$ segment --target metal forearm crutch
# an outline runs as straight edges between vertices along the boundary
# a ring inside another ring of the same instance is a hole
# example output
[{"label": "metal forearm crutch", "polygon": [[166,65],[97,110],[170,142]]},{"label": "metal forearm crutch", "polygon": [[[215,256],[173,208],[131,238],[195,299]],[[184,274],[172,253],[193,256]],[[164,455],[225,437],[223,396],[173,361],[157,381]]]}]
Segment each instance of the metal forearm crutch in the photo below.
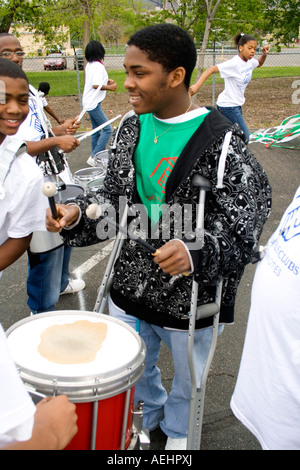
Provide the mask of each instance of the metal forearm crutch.
[{"label": "metal forearm crutch", "polygon": [[[120,251],[127,236],[127,225],[128,205],[126,204],[122,217],[120,225],[118,226],[119,230],[114,243],[113,249],[110,255],[104,275],[98,294],[94,308],[94,311],[98,313],[104,313],[113,279],[114,273],[114,265],[119,255]],[[139,442],[139,450],[150,450],[150,440],[147,432],[142,425],[144,403],[140,401],[133,411],[133,419],[132,426],[138,436]],[[125,436],[124,438],[126,429],[122,435],[122,439],[124,442]],[[129,399],[129,395],[127,391],[127,399]],[[129,406],[129,401],[127,401],[127,406]],[[124,416],[127,416],[126,411]]]},{"label": "metal forearm crutch", "polygon": [[[197,307],[198,289],[198,283],[193,279],[192,287],[191,306],[189,324],[188,349],[188,359],[191,377],[191,394],[189,420],[187,447],[188,450],[199,450],[200,448],[203,419],[205,391],[207,379],[210,367],[214,354],[217,340],[222,289],[222,280],[219,281],[216,287],[216,293],[215,302]],[[213,328],[211,345],[199,388],[197,383],[193,353],[195,325],[196,320],[209,317],[213,317]],[[200,175],[195,175],[192,181],[193,185],[199,187],[199,204],[197,218],[197,228],[204,229],[204,215],[206,192],[211,190],[211,184],[207,179]]]},{"label": "metal forearm crutch", "polygon": [[[113,248],[108,261],[104,275],[98,294],[94,308],[94,311],[98,313],[104,313],[105,308],[107,301],[108,296],[113,280],[113,270],[115,262],[118,257],[123,244],[125,239],[124,233],[119,229]],[[126,205],[123,213],[120,225],[122,227],[126,227],[127,223],[128,205]]]},{"label": "metal forearm crutch", "polygon": [[[102,283],[100,289],[99,287],[99,292],[94,309],[97,313],[104,313],[105,306],[107,302],[107,297],[111,287],[113,279],[113,270],[114,264],[119,254],[125,239],[128,237],[140,245],[147,249],[150,253],[154,254],[157,250],[146,241],[138,236],[136,233],[129,231],[127,225],[128,205],[125,206],[124,212],[122,217],[121,224],[116,223],[116,222],[108,217],[104,217],[104,221],[118,230],[118,234],[111,254],[109,259]],[[91,211],[91,213],[94,213],[94,207]],[[93,203],[90,207],[95,206]]]}]

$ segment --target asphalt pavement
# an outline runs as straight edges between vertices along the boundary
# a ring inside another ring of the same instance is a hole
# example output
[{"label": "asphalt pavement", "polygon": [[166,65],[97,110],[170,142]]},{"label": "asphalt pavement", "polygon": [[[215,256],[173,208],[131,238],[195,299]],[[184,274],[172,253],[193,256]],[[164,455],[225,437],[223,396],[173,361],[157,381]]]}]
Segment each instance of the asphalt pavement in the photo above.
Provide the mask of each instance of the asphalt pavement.
[{"label": "asphalt pavement", "polygon": [[[236,305],[235,323],[231,326],[227,326],[218,341],[207,384],[205,403],[201,450],[261,450],[258,442],[236,419],[231,412],[229,404],[236,380],[245,334],[250,301],[250,294],[255,265],[249,265],[246,269],[238,290]],[[277,226],[284,211],[300,183],[300,150],[295,150],[272,147],[266,149],[262,143],[252,143],[250,148],[265,169],[273,189],[273,207],[271,217],[265,226],[261,241],[264,245]],[[71,261],[72,277],[81,277],[86,283],[86,287],[81,293],[62,296],[57,305],[57,310],[80,310],[93,311],[99,286],[102,280],[111,246],[109,241],[94,246],[74,249]],[[29,315],[26,292],[27,258],[26,254],[12,266],[5,271],[1,279],[0,302],[0,321],[5,329]],[[88,167],[86,161],[90,154],[90,138],[82,141],[81,146],[68,157],[69,165],[73,173],[80,169]],[[162,348],[159,364],[165,386],[169,389],[173,375],[172,361],[167,348]],[[152,450],[164,449],[164,435],[158,431],[152,435]]]}]

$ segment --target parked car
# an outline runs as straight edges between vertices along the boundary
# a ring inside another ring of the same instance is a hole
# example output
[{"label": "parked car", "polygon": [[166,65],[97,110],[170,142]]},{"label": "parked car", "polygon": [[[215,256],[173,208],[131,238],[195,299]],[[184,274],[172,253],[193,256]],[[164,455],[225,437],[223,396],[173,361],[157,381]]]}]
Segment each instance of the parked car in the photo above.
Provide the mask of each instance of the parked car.
[{"label": "parked car", "polygon": [[67,68],[67,60],[65,56],[60,53],[53,53],[48,55],[44,61],[44,70],[62,70]]},{"label": "parked car", "polygon": [[84,68],[84,54],[82,50],[83,49],[77,49],[75,53],[74,60],[74,70],[76,70],[76,59],[77,61],[79,70],[83,70]]}]

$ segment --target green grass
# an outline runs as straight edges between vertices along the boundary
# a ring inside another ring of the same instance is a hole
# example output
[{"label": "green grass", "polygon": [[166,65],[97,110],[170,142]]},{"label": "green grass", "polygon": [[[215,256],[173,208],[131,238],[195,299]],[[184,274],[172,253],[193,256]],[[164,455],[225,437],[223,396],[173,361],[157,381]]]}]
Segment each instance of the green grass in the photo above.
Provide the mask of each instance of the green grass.
[{"label": "green grass", "polygon": [[[253,73],[252,79],[262,78],[283,77],[297,76],[300,77],[300,67],[295,66],[293,67],[266,67],[262,66],[264,67],[256,68]],[[215,83],[219,83],[223,82],[223,80],[218,73],[215,76]],[[196,76],[197,72],[196,69],[193,73],[191,83],[194,83],[196,80]],[[206,81],[205,84],[212,84],[213,79],[211,75]]]},{"label": "green grass", "polygon": [[[50,96],[78,95],[77,75],[76,71],[56,71],[34,72],[25,72],[29,80],[30,84],[37,88],[40,82],[45,81],[49,82],[50,86]],[[119,93],[127,91],[124,87],[125,73],[123,70],[114,70],[108,72],[110,78],[116,81],[118,86],[117,91]],[[84,72],[79,70],[79,76],[81,92],[83,92],[84,82]]]},{"label": "green grass", "polygon": [[[76,71],[47,71],[43,72],[28,72],[26,73],[31,84],[37,88],[41,81],[48,81],[51,87],[50,92],[50,96],[55,96],[78,95],[77,76]],[[254,70],[253,79],[258,78],[283,77],[296,76],[300,76],[300,67],[262,67]],[[112,70],[108,72],[110,78],[115,80],[118,86],[117,93],[127,92],[124,86],[125,77],[126,77],[124,70]],[[81,92],[83,91],[84,83],[84,72],[79,70]],[[215,79],[216,83],[219,83],[223,81],[217,73]],[[194,83],[196,79],[196,69],[192,76],[191,83]],[[206,82],[206,84],[212,84],[212,75]]]},{"label": "green grass", "polygon": [[254,70],[252,78],[263,78],[278,77],[299,76],[300,78],[300,67],[295,66],[293,67],[264,67],[264,66]]}]

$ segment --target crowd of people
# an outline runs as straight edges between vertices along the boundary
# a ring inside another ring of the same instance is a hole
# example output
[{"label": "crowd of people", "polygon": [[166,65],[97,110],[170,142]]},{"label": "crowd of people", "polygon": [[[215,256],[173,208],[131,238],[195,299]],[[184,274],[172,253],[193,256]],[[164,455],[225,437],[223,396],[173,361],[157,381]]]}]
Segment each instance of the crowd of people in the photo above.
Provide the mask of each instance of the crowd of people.
[{"label": "crowd of people", "polygon": [[[91,159],[109,144],[109,161],[103,187],[92,197],[82,193],[69,204],[57,204],[58,217],[54,218],[41,191],[41,184],[57,175],[67,184],[73,176],[62,154],[73,151],[81,143],[74,137],[79,126],[77,115],[52,128],[45,117],[46,104],[30,85],[22,69],[23,51],[18,39],[9,34],[0,35],[0,77],[5,90],[0,106],[0,158],[3,165],[0,172],[2,196],[0,200],[0,271],[12,264],[28,250],[28,305],[32,314],[55,310],[59,295],[84,289],[83,280],[70,279],[69,264],[72,249],[98,243],[107,237],[107,232],[100,234],[99,227],[103,215],[90,218],[87,208],[96,201],[100,206],[104,198],[113,208],[119,221],[122,217],[120,201],[125,199],[130,209],[138,207],[144,239],[154,248],[154,254],[146,247],[126,238],[114,267],[114,277],[109,299],[109,315],[133,327],[142,338],[146,346],[145,371],[135,386],[135,402],[144,401],[143,426],[150,431],[160,427],[167,437],[166,451],[186,450],[191,386],[187,350],[190,305],[193,279],[199,286],[198,305],[213,302],[218,281],[223,280],[220,325],[233,324],[236,293],[246,265],[250,263],[259,250],[260,237],[271,210],[272,193],[267,175],[248,147],[247,130],[235,112],[226,115],[223,109],[240,107],[253,69],[263,64],[269,49],[265,48],[260,60],[253,59],[257,43],[252,36],[240,35],[236,40],[238,55],[233,63],[217,68],[225,80],[225,90],[218,110],[207,106],[197,107],[191,98],[204,81],[203,76],[192,88],[190,83],[197,56],[193,40],[183,29],[171,24],[160,24],[144,28],[132,35],[127,44],[124,64],[126,75],[125,84],[132,110],[124,116],[115,134],[108,125],[92,141]],[[288,375],[297,389],[297,305],[296,290],[298,286],[297,214],[299,197],[298,193],[278,229],[268,244],[253,286],[253,298],[243,360],[232,404],[233,411],[258,438],[264,448],[300,448],[297,430],[297,411],[300,407],[299,398],[284,384]],[[0,391],[0,446],[4,449],[63,449],[77,432],[76,408],[66,396],[48,397],[35,406],[24,387],[9,354],[4,332],[0,329],[0,373],[8,377]],[[117,84],[109,79],[103,64],[105,51],[100,41],[91,41],[86,48],[85,90],[83,106],[89,114],[93,129],[107,120],[101,107],[106,91],[116,91]],[[208,356],[212,330],[211,318],[197,320],[193,347],[198,385]],[[211,182],[205,210],[205,228],[200,231],[195,228],[199,188],[192,184],[193,176],[201,174]],[[171,350],[175,371],[170,393],[164,389],[157,363],[162,342]],[[61,245],[44,253],[34,253],[31,247],[34,233],[56,237],[60,232]],[[279,272],[273,268],[281,248],[289,260]],[[293,308],[286,308],[278,300],[284,289],[289,293]],[[293,326],[292,356],[286,355],[285,343],[290,339],[291,322]],[[178,228],[177,219],[185,220],[187,213],[190,223]],[[262,397],[260,386],[262,376],[267,393]],[[239,89],[239,103],[234,103],[228,98],[237,94]],[[270,342],[265,325],[274,332]],[[282,406],[280,416],[286,427],[278,419],[278,406]],[[286,335],[278,334],[284,323]],[[176,206],[176,215],[168,209]],[[272,389],[272,381],[276,381],[277,387]],[[282,374],[276,373],[279,363]],[[272,349],[277,351],[276,361]],[[166,236],[166,219],[169,231]]]}]

